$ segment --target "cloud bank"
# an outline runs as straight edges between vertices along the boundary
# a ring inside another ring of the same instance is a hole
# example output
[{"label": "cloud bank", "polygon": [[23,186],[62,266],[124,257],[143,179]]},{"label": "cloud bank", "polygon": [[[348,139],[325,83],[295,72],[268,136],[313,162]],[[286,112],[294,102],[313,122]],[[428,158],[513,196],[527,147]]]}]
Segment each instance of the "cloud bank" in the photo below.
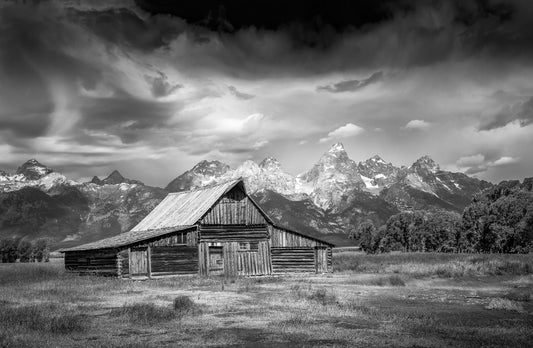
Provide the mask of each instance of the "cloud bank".
[{"label": "cloud bank", "polygon": [[23,3],[3,2],[0,8],[0,168],[11,170],[31,156],[73,176],[89,176],[119,168],[148,183],[162,185],[202,159],[220,159],[234,166],[246,159],[260,160],[268,154],[279,158],[289,172],[298,173],[309,167],[331,143],[340,138],[353,159],[363,160],[377,153],[398,165],[408,165],[419,156],[429,152],[437,162],[492,180],[530,176],[533,169],[533,155],[527,150],[533,146],[533,28],[533,4],[521,1],[371,1],[330,3],[323,1],[291,1],[281,13],[272,1],[245,2],[238,0],[170,4],[164,1],[108,2],[48,1]]}]

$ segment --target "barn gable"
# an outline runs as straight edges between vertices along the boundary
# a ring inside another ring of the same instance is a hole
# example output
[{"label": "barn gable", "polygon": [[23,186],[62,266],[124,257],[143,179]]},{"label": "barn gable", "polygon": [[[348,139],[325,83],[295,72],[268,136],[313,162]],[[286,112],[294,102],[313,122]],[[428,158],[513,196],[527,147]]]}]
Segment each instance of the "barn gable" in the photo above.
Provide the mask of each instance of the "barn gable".
[{"label": "barn gable", "polygon": [[236,185],[221,197],[209,210],[201,219],[200,222],[203,225],[266,225],[267,223],[266,215],[246,193],[241,181],[242,184]]},{"label": "barn gable", "polygon": [[207,186],[193,190],[173,193],[168,194],[147,216],[132,229],[132,231],[148,230],[164,228],[171,228],[176,226],[195,225],[204,215],[219,199],[236,186],[242,186],[244,191],[244,185],[240,179],[225,182],[217,185]]}]

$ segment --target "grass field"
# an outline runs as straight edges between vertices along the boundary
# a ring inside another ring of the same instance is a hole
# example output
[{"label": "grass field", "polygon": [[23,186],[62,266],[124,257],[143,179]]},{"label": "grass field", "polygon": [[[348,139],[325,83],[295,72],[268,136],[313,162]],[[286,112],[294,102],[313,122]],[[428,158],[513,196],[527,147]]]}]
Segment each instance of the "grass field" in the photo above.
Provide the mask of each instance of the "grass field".
[{"label": "grass field", "polygon": [[224,279],[220,278],[179,277],[146,281],[135,281],[72,275],[64,272],[61,263],[39,264],[0,264],[0,347],[128,347],[193,346],[307,347],[311,346],[350,347],[354,346],[431,347],[453,346],[458,347],[528,347],[533,341],[533,255],[388,254],[384,255],[367,255],[350,252],[334,253],[335,273],[326,275]]}]

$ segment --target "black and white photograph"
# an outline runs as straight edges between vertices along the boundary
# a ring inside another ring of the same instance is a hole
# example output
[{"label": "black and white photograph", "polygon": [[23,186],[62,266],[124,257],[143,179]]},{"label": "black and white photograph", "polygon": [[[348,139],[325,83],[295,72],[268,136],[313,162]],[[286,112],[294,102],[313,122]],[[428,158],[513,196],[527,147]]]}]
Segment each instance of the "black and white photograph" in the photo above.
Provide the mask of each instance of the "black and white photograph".
[{"label": "black and white photograph", "polygon": [[33,347],[123,348],[182,347],[533,347],[533,1],[517,0],[0,0],[0,348]]}]

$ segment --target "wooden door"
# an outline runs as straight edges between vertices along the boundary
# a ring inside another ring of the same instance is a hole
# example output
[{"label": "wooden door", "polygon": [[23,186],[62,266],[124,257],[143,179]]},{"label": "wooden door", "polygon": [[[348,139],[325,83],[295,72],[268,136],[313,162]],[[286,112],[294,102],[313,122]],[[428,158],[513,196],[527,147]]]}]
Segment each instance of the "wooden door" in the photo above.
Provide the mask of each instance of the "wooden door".
[{"label": "wooden door", "polygon": [[327,248],[322,247],[318,247],[317,246],[315,255],[316,255],[315,259],[316,265],[316,272],[319,273],[327,273]]},{"label": "wooden door", "polygon": [[217,246],[216,246],[210,246],[209,249],[209,274],[212,275],[219,275],[224,273],[223,249],[223,247]]},{"label": "wooden door", "polygon": [[130,257],[130,274],[134,276],[137,275],[148,275],[148,251],[146,247],[140,248],[131,248]]}]

